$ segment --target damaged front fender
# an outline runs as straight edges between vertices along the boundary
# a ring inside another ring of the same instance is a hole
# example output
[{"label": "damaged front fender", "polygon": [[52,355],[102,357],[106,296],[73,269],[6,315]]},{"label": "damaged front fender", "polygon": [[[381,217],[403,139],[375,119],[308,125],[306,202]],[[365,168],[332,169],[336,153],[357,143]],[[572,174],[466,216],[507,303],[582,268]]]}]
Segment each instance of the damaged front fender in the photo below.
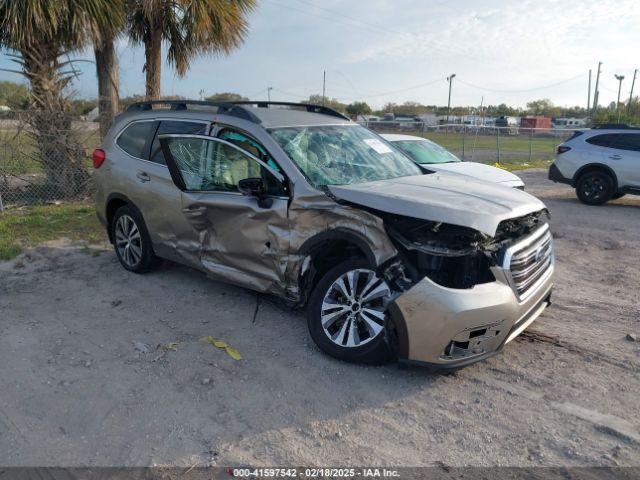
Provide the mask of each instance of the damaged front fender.
[{"label": "damaged front fender", "polygon": [[319,194],[298,197],[292,201],[289,210],[291,226],[290,248],[292,252],[288,255],[285,282],[287,289],[287,298],[299,304],[304,303],[317,276],[312,258],[320,258],[326,262],[331,260],[332,256],[338,259],[344,259],[351,255],[362,255],[374,269],[397,256],[398,252],[386,232],[383,220],[379,217],[364,210],[337,203],[325,195]]}]

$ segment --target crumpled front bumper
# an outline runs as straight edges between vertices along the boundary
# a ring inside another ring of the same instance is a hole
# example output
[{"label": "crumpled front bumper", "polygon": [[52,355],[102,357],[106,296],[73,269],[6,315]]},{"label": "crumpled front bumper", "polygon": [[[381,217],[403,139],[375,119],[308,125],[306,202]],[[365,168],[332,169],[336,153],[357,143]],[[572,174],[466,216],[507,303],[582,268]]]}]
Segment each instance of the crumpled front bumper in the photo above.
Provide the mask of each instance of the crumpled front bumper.
[{"label": "crumpled front bumper", "polygon": [[440,286],[428,278],[423,279],[392,302],[389,307],[397,332],[400,363],[420,364],[441,369],[455,369],[487,358],[500,352],[504,345],[517,336],[539,316],[550,303],[553,280],[554,265],[552,260],[550,266],[522,301],[509,283],[508,271],[497,267],[493,269],[496,281],[478,285],[470,289],[453,289]]}]

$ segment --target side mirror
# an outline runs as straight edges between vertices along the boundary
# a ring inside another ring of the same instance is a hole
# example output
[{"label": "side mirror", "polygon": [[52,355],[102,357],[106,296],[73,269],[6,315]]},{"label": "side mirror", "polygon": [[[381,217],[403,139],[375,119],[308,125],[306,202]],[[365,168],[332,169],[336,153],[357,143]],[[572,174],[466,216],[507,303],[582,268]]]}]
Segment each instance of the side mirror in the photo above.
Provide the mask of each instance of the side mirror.
[{"label": "side mirror", "polygon": [[259,208],[271,208],[274,199],[266,196],[266,192],[262,178],[246,178],[248,179],[243,179],[238,182],[238,190],[244,195],[257,198]]},{"label": "side mirror", "polygon": [[238,190],[243,194],[249,196],[260,198],[264,197],[265,193],[265,190],[262,178],[247,178],[239,181],[238,186]]}]

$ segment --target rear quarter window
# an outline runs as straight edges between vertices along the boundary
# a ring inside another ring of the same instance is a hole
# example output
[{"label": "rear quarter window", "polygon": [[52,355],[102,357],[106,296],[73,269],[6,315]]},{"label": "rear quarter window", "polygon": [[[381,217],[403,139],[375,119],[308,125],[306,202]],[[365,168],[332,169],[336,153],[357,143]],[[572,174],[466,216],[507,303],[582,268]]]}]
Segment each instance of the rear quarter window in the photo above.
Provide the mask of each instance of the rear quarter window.
[{"label": "rear quarter window", "polygon": [[571,137],[564,141],[567,142],[574,139],[579,136],[583,134],[585,132],[578,130],[577,130],[572,133]]},{"label": "rear quarter window", "polygon": [[144,159],[145,157],[145,147],[153,134],[156,126],[156,121],[141,121],[129,124],[119,136],[116,141],[117,145],[130,155],[134,157]]},{"label": "rear quarter window", "polygon": [[616,134],[603,134],[599,135],[596,135],[592,137],[586,139],[586,142],[593,145],[604,147],[610,147],[616,136]]}]

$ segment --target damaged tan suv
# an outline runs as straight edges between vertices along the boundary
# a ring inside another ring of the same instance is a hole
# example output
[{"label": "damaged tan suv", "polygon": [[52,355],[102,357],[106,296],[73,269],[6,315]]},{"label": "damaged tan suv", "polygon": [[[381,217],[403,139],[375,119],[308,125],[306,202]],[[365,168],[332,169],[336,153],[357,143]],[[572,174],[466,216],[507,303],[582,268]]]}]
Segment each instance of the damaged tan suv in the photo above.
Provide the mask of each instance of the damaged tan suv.
[{"label": "damaged tan suv", "polygon": [[453,369],[492,356],[534,321],[550,302],[554,264],[553,248],[545,204],[523,191],[422,168],[376,134],[326,107],[272,102],[209,103],[189,101],[135,103],[116,119],[100,150],[94,152],[97,211],[124,269],[139,273],[151,270],[161,257],[202,270],[214,279],[282,297],[295,306],[307,306],[309,331],[316,344],[326,353],[344,360],[377,363],[391,359]]}]

